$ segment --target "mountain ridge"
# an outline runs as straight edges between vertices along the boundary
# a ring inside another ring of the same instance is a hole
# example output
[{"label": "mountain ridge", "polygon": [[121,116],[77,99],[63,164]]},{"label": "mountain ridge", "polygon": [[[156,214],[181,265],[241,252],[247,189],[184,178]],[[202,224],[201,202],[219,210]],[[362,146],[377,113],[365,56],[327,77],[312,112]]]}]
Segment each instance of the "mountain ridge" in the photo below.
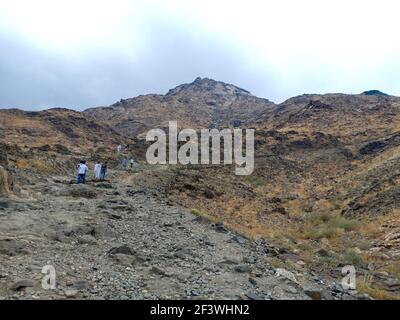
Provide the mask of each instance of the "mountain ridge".
[{"label": "mountain ridge", "polygon": [[[337,121],[338,116],[353,117],[355,122],[369,121],[366,114],[377,114],[382,111],[373,108],[392,108],[400,99],[393,96],[378,94],[367,95],[363,94],[351,95],[338,93],[328,94],[304,94],[290,98],[279,104],[272,102],[267,99],[256,97],[246,90],[233,85],[207,78],[198,77],[193,82],[179,85],[169,90],[165,95],[159,94],[148,94],[121,100],[109,106],[88,108],[82,111],[78,111],[66,108],[52,108],[40,111],[26,111],[14,108],[6,109],[0,109],[0,114],[9,119],[14,115],[27,124],[32,119],[38,122],[36,127],[51,127],[55,130],[54,136],[60,135],[64,136],[79,130],[71,121],[85,121],[84,127],[97,127],[100,136],[107,140],[106,136],[112,136],[112,144],[119,140],[124,141],[124,137],[130,140],[138,136],[143,137],[148,130],[154,128],[167,128],[169,121],[178,121],[178,126],[197,129],[204,128],[243,127],[247,126],[266,127],[272,129],[286,126],[290,122],[296,127],[303,125],[309,126],[314,124],[316,129],[322,129],[321,125],[330,125],[328,121]],[[24,140],[24,133],[21,128],[14,128],[10,130],[4,130],[8,126],[3,122],[2,133],[14,136],[13,142],[19,143],[18,135],[20,140]],[[387,116],[376,118],[383,127],[383,120],[388,121]],[[323,113],[323,117],[319,118],[323,107],[328,108]],[[54,122],[63,124],[58,130]],[[382,130],[375,137],[383,137]],[[354,118],[355,113],[359,114],[359,119]],[[76,137],[84,133],[76,133]],[[383,114],[390,113],[387,109]],[[310,121],[306,125],[303,121]],[[336,130],[330,130],[332,134]],[[95,140],[92,136],[89,140]]]},{"label": "mountain ridge", "polygon": [[152,93],[140,95],[129,98],[122,98],[119,100],[108,106],[97,106],[85,108],[80,111],[75,109],[64,107],[52,107],[40,110],[27,110],[23,108],[7,107],[8,108],[0,107],[0,110],[16,110],[28,112],[38,113],[49,110],[67,110],[85,113],[87,111],[99,108],[110,108],[123,105],[136,99],[153,98],[158,98],[160,99],[180,93],[185,93],[186,90],[190,91],[194,88],[199,88],[210,91],[215,90],[215,88],[219,86],[225,88],[227,88],[226,93],[247,95],[255,97],[259,99],[264,100],[279,106],[283,105],[293,100],[302,99],[311,99],[315,97],[344,96],[348,97],[365,96],[378,96],[390,98],[399,98],[396,96],[387,94],[379,90],[374,89],[365,91],[359,94],[335,93],[306,93],[291,97],[280,103],[276,103],[271,101],[267,98],[258,97],[251,94],[251,92],[232,84],[210,78],[197,77],[195,80],[189,83],[185,83],[177,86],[171,89],[165,94],[160,94]]}]

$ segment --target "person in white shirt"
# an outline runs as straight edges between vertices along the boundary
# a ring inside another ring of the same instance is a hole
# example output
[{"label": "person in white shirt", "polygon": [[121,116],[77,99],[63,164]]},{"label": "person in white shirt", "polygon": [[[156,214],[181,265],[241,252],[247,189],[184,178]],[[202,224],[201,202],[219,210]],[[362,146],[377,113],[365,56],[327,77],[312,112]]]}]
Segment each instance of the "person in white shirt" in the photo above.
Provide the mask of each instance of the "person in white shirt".
[{"label": "person in white shirt", "polygon": [[101,169],[102,165],[101,165],[100,161],[98,161],[95,166],[94,169],[94,175],[96,180],[99,180],[101,175]]},{"label": "person in white shirt", "polygon": [[86,174],[88,170],[88,168],[85,161],[82,161],[78,164],[77,169],[78,173],[77,180],[77,184],[83,183],[84,184],[85,184]]}]

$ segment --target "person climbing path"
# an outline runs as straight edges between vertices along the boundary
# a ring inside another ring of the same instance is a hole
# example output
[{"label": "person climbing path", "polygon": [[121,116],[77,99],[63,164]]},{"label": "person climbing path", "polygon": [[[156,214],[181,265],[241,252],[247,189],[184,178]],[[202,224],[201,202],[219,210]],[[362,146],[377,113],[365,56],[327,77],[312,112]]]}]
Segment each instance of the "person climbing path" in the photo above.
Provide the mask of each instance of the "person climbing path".
[{"label": "person climbing path", "polygon": [[105,163],[101,165],[100,176],[100,180],[104,181],[106,178],[108,166],[108,162],[106,161],[107,162],[103,162]]},{"label": "person climbing path", "polygon": [[98,161],[95,166],[94,168],[94,172],[95,180],[100,180],[101,173],[101,169],[102,165],[101,165],[100,161]]},{"label": "person climbing path", "polygon": [[77,184],[85,184],[86,182],[86,174],[88,170],[88,166],[86,165],[86,161],[80,161],[80,162],[77,167],[78,174],[77,177]]}]

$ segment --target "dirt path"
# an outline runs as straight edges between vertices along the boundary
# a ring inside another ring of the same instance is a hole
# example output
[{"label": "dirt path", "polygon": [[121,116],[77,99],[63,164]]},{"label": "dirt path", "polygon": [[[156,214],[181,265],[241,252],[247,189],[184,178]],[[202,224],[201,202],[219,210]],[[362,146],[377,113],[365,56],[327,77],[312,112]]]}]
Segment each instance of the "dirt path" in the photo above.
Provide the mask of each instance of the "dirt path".
[{"label": "dirt path", "polygon": [[[35,200],[22,202],[4,199],[0,201],[0,299],[13,299],[85,298],[94,299],[309,299],[309,296],[331,298],[330,290],[316,277],[289,273],[279,276],[282,271],[269,266],[266,260],[272,249],[265,241],[251,242],[225,229],[223,225],[214,225],[191,214],[186,209],[170,205],[164,200],[154,196],[153,191],[133,185],[130,178],[122,179],[113,172],[110,183],[90,183],[85,186],[69,185],[66,178],[50,178],[50,183],[29,186]],[[54,290],[44,290],[41,285],[42,277],[41,271],[44,265],[55,266],[58,287]]]}]

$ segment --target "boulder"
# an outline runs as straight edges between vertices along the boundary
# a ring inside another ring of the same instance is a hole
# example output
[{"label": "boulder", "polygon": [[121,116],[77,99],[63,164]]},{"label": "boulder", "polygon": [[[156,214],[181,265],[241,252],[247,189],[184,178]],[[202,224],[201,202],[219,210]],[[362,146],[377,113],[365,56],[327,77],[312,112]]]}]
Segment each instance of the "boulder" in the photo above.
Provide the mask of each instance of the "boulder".
[{"label": "boulder", "polygon": [[33,287],[34,285],[34,284],[31,280],[27,279],[23,279],[15,282],[10,286],[10,289],[14,291],[18,291],[25,288],[29,287]]},{"label": "boulder", "polygon": [[17,187],[12,175],[8,167],[8,158],[7,151],[8,147],[6,145],[0,144],[0,196],[2,195],[4,196],[14,192],[17,191]]},{"label": "boulder", "polygon": [[129,246],[125,244],[120,246],[114,247],[109,251],[110,256],[111,255],[121,254],[128,255],[134,255],[136,251]]},{"label": "boulder", "polygon": [[245,265],[237,265],[236,267],[235,265],[234,271],[238,272],[239,273],[249,273],[251,272],[251,268],[249,266]]},{"label": "boulder", "polygon": [[1,165],[0,168],[0,195],[5,195],[9,193],[10,191],[9,186],[9,182],[8,173]]},{"label": "boulder", "polygon": [[236,128],[240,127],[242,125],[242,121],[238,119],[235,119],[231,121],[231,125]]},{"label": "boulder", "polygon": [[78,290],[74,289],[68,289],[64,291],[65,296],[68,298],[75,298],[78,294]]},{"label": "boulder", "polygon": [[359,150],[359,153],[362,155],[368,155],[376,153],[382,150],[386,145],[387,144],[383,141],[374,141],[368,143]]},{"label": "boulder", "polygon": [[98,243],[97,242],[96,237],[95,239],[92,235],[86,234],[82,236],[78,239],[78,241],[81,245],[82,244],[94,245]]},{"label": "boulder", "polygon": [[278,268],[277,270],[276,268],[276,277],[280,277],[285,278],[295,283],[299,283],[298,282],[294,274],[291,272],[287,270],[282,268]]}]

